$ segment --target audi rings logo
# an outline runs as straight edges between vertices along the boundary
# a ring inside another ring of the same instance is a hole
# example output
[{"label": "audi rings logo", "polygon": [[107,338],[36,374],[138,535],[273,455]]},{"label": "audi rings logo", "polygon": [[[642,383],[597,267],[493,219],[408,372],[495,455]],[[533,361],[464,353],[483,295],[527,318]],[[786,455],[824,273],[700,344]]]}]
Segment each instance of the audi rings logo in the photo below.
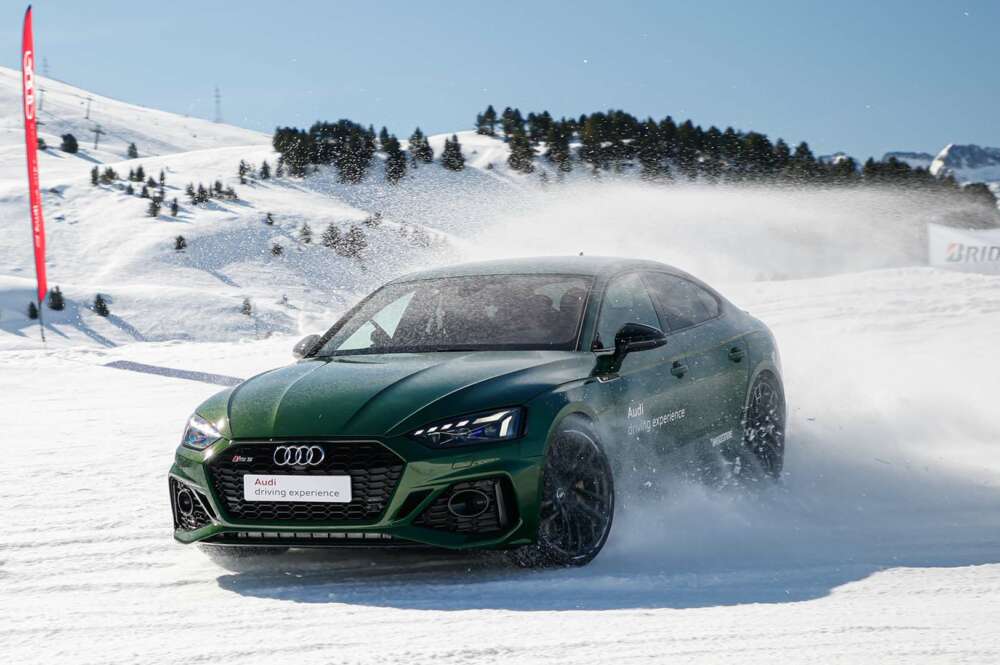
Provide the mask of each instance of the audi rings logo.
[{"label": "audi rings logo", "polygon": [[279,466],[316,466],[322,463],[326,457],[323,448],[317,445],[297,445],[287,446],[283,445],[277,447],[274,452],[273,459],[274,463]]}]

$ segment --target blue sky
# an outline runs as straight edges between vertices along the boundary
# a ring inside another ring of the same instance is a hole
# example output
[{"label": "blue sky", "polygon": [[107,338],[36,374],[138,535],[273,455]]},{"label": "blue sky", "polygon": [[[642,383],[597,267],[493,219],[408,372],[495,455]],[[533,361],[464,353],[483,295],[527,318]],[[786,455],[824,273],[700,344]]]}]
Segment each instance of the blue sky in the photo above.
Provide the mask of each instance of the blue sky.
[{"label": "blue sky", "polygon": [[[407,136],[417,124],[431,133],[467,128],[486,103],[570,115],[615,107],[643,116],[691,118],[697,123],[757,130],[793,142],[808,140],[818,154],[842,149],[861,158],[893,149],[936,151],[948,142],[1000,145],[1000,1],[817,0],[645,2],[398,2],[123,2],[38,0],[35,4],[36,47],[54,77],[115,98],[177,112],[211,118],[213,86],[220,85],[226,121],[270,132],[277,125],[309,125],[315,120],[347,117]],[[0,15],[4,65],[16,68],[22,6],[7,0]]]}]

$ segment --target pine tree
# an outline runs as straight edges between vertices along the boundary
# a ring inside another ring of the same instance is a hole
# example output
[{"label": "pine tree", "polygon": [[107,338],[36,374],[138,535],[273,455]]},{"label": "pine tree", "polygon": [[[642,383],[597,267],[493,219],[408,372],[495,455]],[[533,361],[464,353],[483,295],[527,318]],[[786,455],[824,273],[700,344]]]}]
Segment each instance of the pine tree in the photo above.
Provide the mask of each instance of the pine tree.
[{"label": "pine tree", "polygon": [[182,251],[186,249],[188,245],[187,241],[182,235],[178,235],[175,239],[174,247],[175,251]]},{"label": "pine tree", "polygon": [[126,187],[124,191],[128,195],[134,195],[135,191],[133,186],[131,182],[130,182]]},{"label": "pine tree", "polygon": [[97,186],[99,183],[100,174],[97,166],[94,166],[91,171],[91,185]]},{"label": "pine tree", "polygon": [[252,304],[249,298],[244,298],[242,305],[240,310],[243,315],[248,316],[252,316],[253,311]]},{"label": "pine tree", "polygon": [[497,120],[497,115],[493,106],[489,105],[484,113],[477,115],[476,122],[476,130],[479,135],[495,136],[495,128]]},{"label": "pine tree", "polygon": [[276,168],[275,175],[278,178],[282,178],[284,175],[284,161],[282,157],[279,157]]},{"label": "pine tree", "polygon": [[572,168],[570,143],[571,131],[566,122],[558,122],[551,125],[546,136],[546,149],[545,158],[557,166],[560,174],[569,172]]},{"label": "pine tree", "polygon": [[37,320],[39,316],[39,312],[37,307],[34,302],[29,302],[28,311],[27,309],[28,318],[32,320]]},{"label": "pine tree", "polygon": [[338,249],[338,254],[347,257],[358,258],[368,245],[367,239],[362,229],[353,225],[345,236]]},{"label": "pine tree", "polygon": [[394,184],[398,182],[406,173],[406,155],[402,150],[398,139],[394,136],[389,136],[383,144],[383,148],[387,154],[385,165],[385,177],[387,182]]},{"label": "pine tree", "polygon": [[140,195],[141,198],[150,198],[150,194],[149,193],[147,185],[143,185]]},{"label": "pine tree", "polygon": [[142,165],[139,165],[135,171],[135,182],[142,182],[146,180],[146,177],[144,169]]},{"label": "pine tree", "polygon": [[177,217],[179,213],[179,204],[176,196],[172,201],[170,206],[171,216],[173,217]]},{"label": "pine tree", "polygon": [[147,180],[146,185],[151,188],[155,188],[158,186],[156,181],[151,177],[150,176]]},{"label": "pine tree", "polygon": [[508,165],[513,169],[519,172],[526,174],[534,171],[534,161],[535,151],[530,141],[523,131],[517,130],[512,136],[510,140],[510,153],[508,159]]},{"label": "pine tree", "polygon": [[155,218],[159,216],[161,210],[162,200],[157,197],[153,197],[150,201],[149,205],[147,209],[147,216]]},{"label": "pine tree", "polygon": [[128,181],[133,182],[135,181],[135,170],[130,168],[129,172],[128,177],[127,176]]},{"label": "pine tree", "polygon": [[662,178],[666,167],[665,158],[665,152],[660,133],[659,125],[650,117],[643,125],[641,136],[638,141],[637,156],[641,166],[641,178],[650,181],[655,181]]},{"label": "pine tree", "polygon": [[273,243],[271,250],[271,254],[274,256],[281,256],[284,250],[282,246],[277,243]]},{"label": "pine tree", "polygon": [[321,235],[321,244],[325,247],[336,250],[340,247],[342,240],[341,233],[334,223],[330,223]]},{"label": "pine tree", "polygon": [[159,173],[159,184],[161,188],[165,188],[165,172],[162,168]]},{"label": "pine tree", "polygon": [[517,130],[524,131],[524,122],[519,110],[507,107],[501,115],[500,123],[506,139],[508,140]]},{"label": "pine tree", "polygon": [[113,182],[118,179],[118,175],[114,169],[110,166],[105,168],[101,174],[100,179],[103,184],[109,184]]},{"label": "pine tree", "polygon": [[189,183],[185,189],[185,195],[189,198],[192,205],[196,205],[198,202],[197,194],[194,187],[193,183]]},{"label": "pine tree", "polygon": [[56,311],[61,311],[64,309],[65,305],[64,297],[59,286],[55,286],[49,290],[47,301],[50,309]]},{"label": "pine tree", "polygon": [[108,305],[106,301],[101,294],[98,293],[95,298],[93,305],[93,311],[98,315],[102,317],[107,317],[110,313]]},{"label": "pine tree", "polygon": [[299,237],[300,241],[304,244],[310,244],[312,241],[312,233],[311,229],[307,223],[304,223],[299,232]]},{"label": "pine tree", "polygon": [[382,151],[386,151],[387,143],[390,139],[390,135],[387,129],[384,125],[379,132],[378,136],[379,138],[379,145]]},{"label": "pine tree", "polygon": [[61,151],[73,154],[78,152],[78,143],[76,139],[72,134],[68,133],[61,136],[62,140],[60,147]]},{"label": "pine tree", "polygon": [[199,183],[196,194],[194,203],[203,203],[209,201],[209,192],[202,183]]},{"label": "pine tree", "polygon": [[268,163],[265,159],[262,164],[260,168],[260,180],[266,180],[270,179],[271,175],[271,171]]},{"label": "pine tree", "polygon": [[409,150],[414,166],[420,162],[429,163],[433,163],[434,155],[433,150],[423,132],[417,127],[414,131],[409,140]]},{"label": "pine tree", "polygon": [[444,167],[450,170],[456,171],[460,171],[464,169],[464,157],[461,151],[461,146],[456,135],[453,134],[450,140],[446,138],[441,157],[441,162]]},{"label": "pine tree", "polygon": [[138,158],[138,151],[135,143],[133,142],[129,144],[127,151],[127,159],[133,159]]}]

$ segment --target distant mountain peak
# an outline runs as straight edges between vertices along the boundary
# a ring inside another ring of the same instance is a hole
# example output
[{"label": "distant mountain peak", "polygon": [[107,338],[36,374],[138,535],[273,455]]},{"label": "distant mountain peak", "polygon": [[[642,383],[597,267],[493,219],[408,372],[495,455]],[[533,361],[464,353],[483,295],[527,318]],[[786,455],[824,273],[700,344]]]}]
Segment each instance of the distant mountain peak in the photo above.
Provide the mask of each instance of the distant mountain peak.
[{"label": "distant mountain peak", "polygon": [[951,176],[960,182],[991,182],[1000,181],[1000,148],[979,146],[974,144],[961,145],[957,144],[950,144],[944,147],[933,160],[930,169],[934,175]]}]

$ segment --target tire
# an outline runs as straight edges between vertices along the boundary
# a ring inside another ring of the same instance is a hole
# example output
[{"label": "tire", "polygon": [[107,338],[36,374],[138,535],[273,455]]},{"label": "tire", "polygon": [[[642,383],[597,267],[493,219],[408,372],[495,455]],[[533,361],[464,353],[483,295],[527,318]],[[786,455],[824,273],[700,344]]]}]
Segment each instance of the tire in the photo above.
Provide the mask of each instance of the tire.
[{"label": "tire", "polygon": [[614,486],[612,469],[590,422],[582,417],[570,416],[560,424],[548,446],[543,474],[537,539],[536,544],[513,551],[512,555],[516,564],[527,567],[560,566],[583,566],[593,560],[604,546],[609,536],[614,514]]},{"label": "tire", "polygon": [[754,482],[779,479],[783,467],[785,443],[786,408],[783,388],[779,379],[771,372],[763,372],[755,380],[748,393],[743,420],[743,438],[732,466],[732,474],[740,480]]}]

